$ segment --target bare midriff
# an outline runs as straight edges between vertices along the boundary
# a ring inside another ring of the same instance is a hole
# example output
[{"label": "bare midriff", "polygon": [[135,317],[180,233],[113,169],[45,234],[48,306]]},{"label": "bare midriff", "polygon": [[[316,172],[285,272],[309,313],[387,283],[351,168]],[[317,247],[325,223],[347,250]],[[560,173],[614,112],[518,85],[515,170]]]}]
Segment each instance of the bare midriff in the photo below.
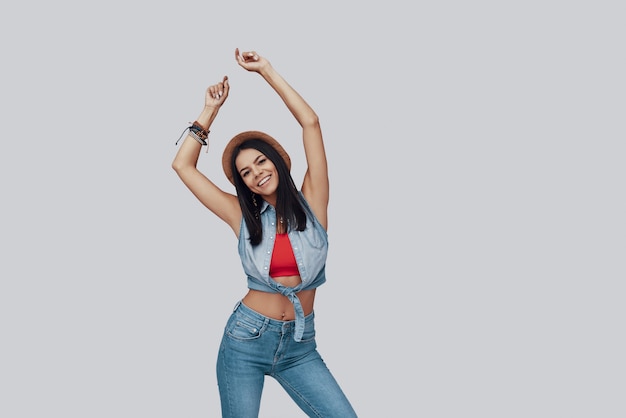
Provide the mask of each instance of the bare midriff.
[{"label": "bare midriff", "polygon": [[[270,318],[287,321],[294,320],[295,316],[294,306],[287,297],[279,293],[273,293],[254,290],[250,289],[242,301],[248,307]],[[301,291],[296,294],[301,303],[305,316],[310,314],[313,310],[315,294],[315,289]],[[299,276],[287,276],[274,278],[278,282],[286,286],[293,287],[299,284],[301,280]]]}]

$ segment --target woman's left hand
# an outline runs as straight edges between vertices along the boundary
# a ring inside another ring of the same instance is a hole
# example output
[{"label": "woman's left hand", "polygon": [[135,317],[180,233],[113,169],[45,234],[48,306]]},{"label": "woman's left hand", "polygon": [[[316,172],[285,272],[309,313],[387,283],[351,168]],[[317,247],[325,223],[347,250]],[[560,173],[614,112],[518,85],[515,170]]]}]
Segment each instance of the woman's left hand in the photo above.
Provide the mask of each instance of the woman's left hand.
[{"label": "woman's left hand", "polygon": [[235,57],[239,65],[248,71],[259,72],[265,67],[270,65],[269,61],[255,52],[256,51],[250,51],[240,52],[238,48],[236,48],[235,53]]}]

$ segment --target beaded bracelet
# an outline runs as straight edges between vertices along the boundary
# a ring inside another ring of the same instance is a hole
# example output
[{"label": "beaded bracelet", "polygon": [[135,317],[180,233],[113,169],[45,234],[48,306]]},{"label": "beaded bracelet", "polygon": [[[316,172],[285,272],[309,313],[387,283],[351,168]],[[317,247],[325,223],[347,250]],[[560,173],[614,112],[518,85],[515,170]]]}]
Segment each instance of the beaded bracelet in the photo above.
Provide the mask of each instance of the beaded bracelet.
[{"label": "beaded bracelet", "polygon": [[208,145],[207,141],[199,136],[195,131],[190,129],[189,131],[189,135],[193,137],[196,141],[200,143],[201,145],[206,146]]}]

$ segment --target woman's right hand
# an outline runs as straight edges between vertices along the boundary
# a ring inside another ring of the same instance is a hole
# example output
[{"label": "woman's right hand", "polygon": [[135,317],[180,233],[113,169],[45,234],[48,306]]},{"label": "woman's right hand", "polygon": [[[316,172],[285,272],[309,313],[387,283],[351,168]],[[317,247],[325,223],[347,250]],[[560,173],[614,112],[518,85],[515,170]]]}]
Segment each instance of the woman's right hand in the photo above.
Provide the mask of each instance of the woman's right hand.
[{"label": "woman's right hand", "polygon": [[207,88],[205,96],[205,108],[218,108],[222,106],[228,96],[229,90],[229,86],[228,77],[224,76],[223,80],[220,82],[210,86]]}]

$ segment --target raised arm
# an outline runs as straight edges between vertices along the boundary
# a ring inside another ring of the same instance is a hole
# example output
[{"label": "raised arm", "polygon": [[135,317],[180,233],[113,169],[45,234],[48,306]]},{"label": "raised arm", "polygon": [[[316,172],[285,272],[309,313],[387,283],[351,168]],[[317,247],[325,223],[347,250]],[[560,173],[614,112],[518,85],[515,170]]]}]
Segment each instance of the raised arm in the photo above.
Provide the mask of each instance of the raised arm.
[{"label": "raised arm", "polygon": [[326,229],[327,225],[327,211],[329,196],[329,186],[327,162],[321,129],[318,117],[314,110],[307,103],[286,81],[272,66],[268,60],[253,51],[239,53],[239,49],[235,49],[235,56],[238,64],[246,70],[259,73],[279,95],[302,128],[302,134],[307,166],[302,186],[302,191],[318,219]]},{"label": "raised arm", "polygon": [[[196,168],[200,151],[202,147],[201,143],[188,134],[178,151],[173,162],[172,167],[189,190],[198,198],[200,202],[228,224],[238,236],[242,217],[241,210],[236,196],[225,192],[218,187]],[[196,120],[207,132],[219,111],[228,96],[229,88],[228,78],[225,76],[222,81],[207,88],[205,95],[205,106]]]}]

